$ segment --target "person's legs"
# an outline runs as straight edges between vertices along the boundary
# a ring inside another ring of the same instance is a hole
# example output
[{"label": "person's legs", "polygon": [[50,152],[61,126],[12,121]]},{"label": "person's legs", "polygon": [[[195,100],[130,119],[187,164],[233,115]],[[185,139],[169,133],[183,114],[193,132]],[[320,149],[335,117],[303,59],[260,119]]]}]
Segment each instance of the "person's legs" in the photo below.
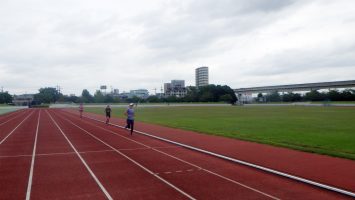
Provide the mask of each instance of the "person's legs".
[{"label": "person's legs", "polygon": [[133,134],[134,122],[134,120],[130,120],[131,122],[130,121],[131,129],[131,136]]},{"label": "person's legs", "polygon": [[128,118],[126,121],[126,127],[124,127],[129,129],[130,127],[130,123]]},{"label": "person's legs", "polygon": [[107,113],[106,116],[106,124],[108,124],[110,119],[110,114]]}]

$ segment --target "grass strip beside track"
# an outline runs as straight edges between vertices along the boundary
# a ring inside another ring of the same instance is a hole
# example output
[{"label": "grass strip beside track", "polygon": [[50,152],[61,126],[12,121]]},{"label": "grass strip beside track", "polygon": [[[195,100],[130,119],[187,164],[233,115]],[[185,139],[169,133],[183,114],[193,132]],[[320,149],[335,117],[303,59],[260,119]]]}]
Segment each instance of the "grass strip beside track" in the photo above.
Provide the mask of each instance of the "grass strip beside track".
[{"label": "grass strip beside track", "polygon": [[[351,107],[347,108],[339,107],[307,107],[297,106],[275,107],[232,107],[162,107],[148,108],[138,107],[136,110],[136,120],[170,127],[200,132],[210,134],[274,145],[305,151],[351,159],[355,159],[355,117],[355,108]],[[113,117],[123,117],[124,108],[113,108]],[[102,114],[104,114],[103,108],[86,108],[85,111]]]},{"label": "grass strip beside track", "polygon": [[0,115],[10,112],[17,110],[19,108],[8,107],[10,106],[2,107],[0,105]]}]

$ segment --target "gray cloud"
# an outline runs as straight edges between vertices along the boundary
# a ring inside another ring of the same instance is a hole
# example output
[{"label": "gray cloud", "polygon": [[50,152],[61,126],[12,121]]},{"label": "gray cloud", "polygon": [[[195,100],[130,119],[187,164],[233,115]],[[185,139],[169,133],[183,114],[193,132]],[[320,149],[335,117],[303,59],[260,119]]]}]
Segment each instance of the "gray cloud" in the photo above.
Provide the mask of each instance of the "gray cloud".
[{"label": "gray cloud", "polygon": [[[125,1],[108,0],[103,3],[96,0],[70,0],[56,1],[34,0],[24,1],[14,0],[10,1],[0,0],[0,85],[15,93],[28,92],[36,92],[40,87],[60,85],[64,88],[63,92],[80,94],[84,88],[94,92],[102,83],[127,91],[131,89],[146,88],[151,91],[172,79],[185,79],[188,86],[194,84],[194,68],[204,65],[210,66],[211,84],[227,84],[233,87],[242,87],[265,83],[269,85],[283,83],[286,79],[294,83],[323,81],[347,78],[354,73],[355,61],[354,40],[355,28],[355,15],[352,8],[355,4],[350,0],[331,1],[317,0],[253,0],[249,1],[237,0],[197,0],[177,1],[153,0],[145,3],[139,0]],[[312,76],[307,76],[317,70],[323,72]],[[332,71],[332,76],[326,73]]]}]

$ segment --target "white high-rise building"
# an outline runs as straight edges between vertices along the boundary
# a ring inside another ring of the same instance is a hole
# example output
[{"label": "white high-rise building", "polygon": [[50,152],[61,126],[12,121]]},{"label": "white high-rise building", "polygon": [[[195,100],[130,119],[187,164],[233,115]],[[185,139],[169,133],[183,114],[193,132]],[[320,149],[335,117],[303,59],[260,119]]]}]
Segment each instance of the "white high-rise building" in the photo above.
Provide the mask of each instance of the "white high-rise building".
[{"label": "white high-rise building", "polygon": [[198,68],[196,68],[195,73],[195,77],[196,87],[205,86],[209,84],[209,78],[208,67],[204,66]]}]

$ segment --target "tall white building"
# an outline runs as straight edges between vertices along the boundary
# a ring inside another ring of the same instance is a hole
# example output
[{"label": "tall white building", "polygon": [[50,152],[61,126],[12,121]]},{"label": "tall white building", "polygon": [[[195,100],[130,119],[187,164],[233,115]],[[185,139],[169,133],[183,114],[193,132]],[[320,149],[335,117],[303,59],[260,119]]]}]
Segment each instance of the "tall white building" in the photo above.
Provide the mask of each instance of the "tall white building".
[{"label": "tall white building", "polygon": [[205,86],[209,84],[209,78],[208,67],[204,66],[200,67],[195,69],[195,77],[196,87]]}]

